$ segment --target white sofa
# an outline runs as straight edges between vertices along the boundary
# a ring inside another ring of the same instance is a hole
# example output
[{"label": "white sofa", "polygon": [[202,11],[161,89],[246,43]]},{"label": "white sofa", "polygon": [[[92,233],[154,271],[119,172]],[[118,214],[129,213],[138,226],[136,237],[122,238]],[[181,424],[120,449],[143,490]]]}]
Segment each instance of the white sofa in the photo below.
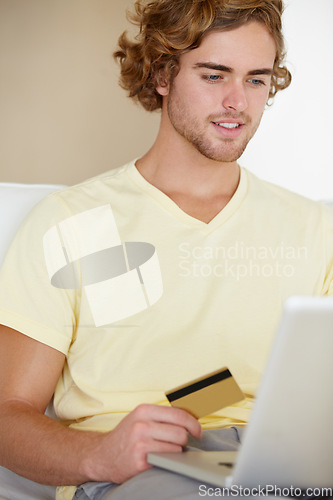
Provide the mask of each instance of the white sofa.
[{"label": "white sofa", "polygon": [[[48,194],[57,190],[65,186],[53,185],[36,185],[5,183],[0,183],[0,268],[9,244],[22,221],[35,204]],[[42,486],[36,488],[36,484],[24,479],[1,467],[0,468],[0,500],[51,500],[55,498],[55,488]],[[333,208],[333,200],[326,202]]]}]

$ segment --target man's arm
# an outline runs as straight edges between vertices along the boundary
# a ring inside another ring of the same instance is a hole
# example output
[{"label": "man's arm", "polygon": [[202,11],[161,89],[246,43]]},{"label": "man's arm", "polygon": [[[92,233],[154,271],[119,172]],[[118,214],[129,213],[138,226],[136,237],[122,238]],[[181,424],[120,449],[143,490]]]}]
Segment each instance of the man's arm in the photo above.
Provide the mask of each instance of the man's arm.
[{"label": "man's arm", "polygon": [[148,452],[167,451],[180,451],[187,442],[189,433],[197,438],[201,438],[201,426],[191,415],[179,409],[152,405],[141,405],[132,412],[110,433],[86,432],[67,428],[43,414],[53,394],[64,365],[65,357],[62,353],[9,328],[0,325],[0,464],[23,476],[44,484],[59,485],[75,485],[90,481],[106,481],[121,483],[133,476],[149,468],[146,458]]}]

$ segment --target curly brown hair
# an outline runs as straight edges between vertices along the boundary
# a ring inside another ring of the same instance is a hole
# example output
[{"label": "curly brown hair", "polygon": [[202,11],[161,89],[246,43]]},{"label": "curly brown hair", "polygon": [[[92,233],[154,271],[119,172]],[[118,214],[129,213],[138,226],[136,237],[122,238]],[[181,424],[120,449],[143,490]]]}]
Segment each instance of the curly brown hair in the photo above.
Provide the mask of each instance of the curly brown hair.
[{"label": "curly brown hair", "polygon": [[213,31],[224,31],[236,28],[250,21],[258,21],[265,24],[275,41],[276,45],[276,57],[274,63],[269,99],[273,98],[278,91],[288,87],[291,81],[291,75],[289,71],[283,64],[285,56],[281,17],[283,10],[283,0],[137,0],[135,4],[135,12],[128,14],[129,20],[139,27],[139,32],[134,41],[130,41],[125,31],[119,38],[119,49],[114,52],[114,58],[119,61],[121,69],[120,85],[128,91],[128,95],[141,103],[146,110],[152,111],[162,107],[162,97],[156,90],[156,86],[163,74],[163,80],[168,80],[176,75],[179,67],[179,56],[188,51],[197,48],[206,34]]}]

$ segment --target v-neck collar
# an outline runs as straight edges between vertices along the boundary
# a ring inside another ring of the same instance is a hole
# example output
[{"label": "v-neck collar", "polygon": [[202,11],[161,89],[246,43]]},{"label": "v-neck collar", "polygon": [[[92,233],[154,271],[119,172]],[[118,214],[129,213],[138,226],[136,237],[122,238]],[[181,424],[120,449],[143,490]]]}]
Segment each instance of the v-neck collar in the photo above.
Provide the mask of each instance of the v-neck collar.
[{"label": "v-neck collar", "polygon": [[136,185],[149,196],[153,199],[173,216],[184,224],[200,229],[206,232],[210,232],[222,224],[236,212],[244,199],[248,188],[248,179],[247,172],[244,168],[240,167],[240,178],[238,186],[233,196],[227,204],[210,222],[206,223],[195,218],[185,212],[168,196],[145,179],[138,170],[135,164],[136,160],[134,160],[127,165],[127,174]]}]

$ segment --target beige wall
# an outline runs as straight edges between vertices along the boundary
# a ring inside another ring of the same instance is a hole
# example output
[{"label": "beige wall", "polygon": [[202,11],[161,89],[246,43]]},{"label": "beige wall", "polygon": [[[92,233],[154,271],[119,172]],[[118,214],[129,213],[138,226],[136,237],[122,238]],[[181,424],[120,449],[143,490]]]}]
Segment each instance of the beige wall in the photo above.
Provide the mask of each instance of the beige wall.
[{"label": "beige wall", "polygon": [[134,2],[127,0],[0,0],[0,181],[63,183],[72,184],[104,171],[118,166],[143,153],[149,146],[156,135],[159,122],[159,113],[147,113],[128,99],[124,90],[118,87],[118,68],[111,55],[116,46],[118,35],[128,26],[124,10]]}]

